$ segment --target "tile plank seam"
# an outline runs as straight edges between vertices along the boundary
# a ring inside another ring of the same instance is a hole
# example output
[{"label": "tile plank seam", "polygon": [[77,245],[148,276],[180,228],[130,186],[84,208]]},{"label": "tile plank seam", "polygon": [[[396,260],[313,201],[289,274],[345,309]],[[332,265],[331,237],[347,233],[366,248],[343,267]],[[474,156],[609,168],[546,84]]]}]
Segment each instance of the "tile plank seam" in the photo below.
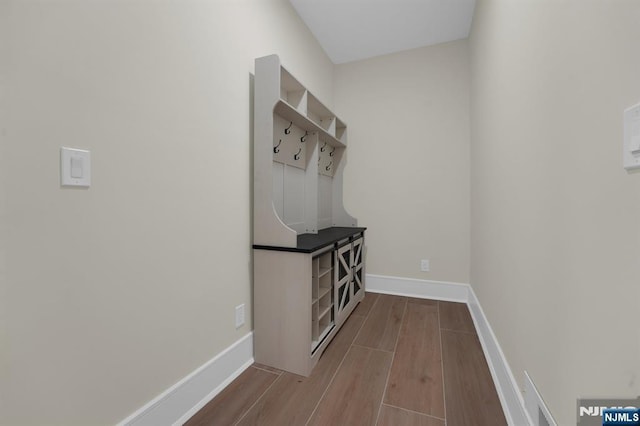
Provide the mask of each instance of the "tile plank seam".
[{"label": "tile plank seam", "polygon": [[278,372],[265,369],[255,365],[252,365],[251,367],[265,372],[273,374],[279,376],[282,374],[282,371]]},{"label": "tile plank seam", "polygon": [[386,403],[384,403],[380,405],[382,405],[394,408],[412,413],[422,416],[429,417],[438,420],[445,421],[446,423],[446,418],[440,418],[440,417],[424,413],[409,409],[401,407],[396,406],[392,404]]},{"label": "tile plank seam", "polygon": [[400,329],[397,334],[390,366],[389,370],[388,370],[383,393],[380,405],[378,409],[378,414],[376,418],[376,426],[380,419],[380,414],[382,410],[382,406],[384,405],[387,389],[389,384],[389,380],[393,366],[394,361],[398,343],[401,333],[402,326],[407,310],[408,304],[408,300],[406,300],[405,303],[402,316],[400,323]]},{"label": "tile plank seam", "polygon": [[367,313],[364,317],[364,319],[360,328],[354,337],[353,341],[351,342],[351,346],[357,340],[371,314],[374,310],[376,306],[379,302],[380,301],[380,297],[378,296],[373,304]]},{"label": "tile plank seam", "polygon": [[447,420],[446,422],[447,414],[447,405],[445,377],[444,364],[444,350],[442,338],[441,318],[440,314],[441,310],[441,303],[437,301],[436,307],[437,311],[438,325],[438,331],[440,343],[441,360],[440,364],[442,377],[442,385],[443,401],[445,422],[445,426],[447,425]]},{"label": "tile plank seam", "polygon": [[[444,393],[441,381],[432,381],[428,379],[442,373],[441,364],[442,352],[439,346],[439,323],[437,302],[426,303],[409,298],[396,351],[396,359],[399,363],[392,371],[392,379],[384,402],[393,405],[437,417],[444,417]],[[396,388],[392,385],[398,381],[401,385]]]},{"label": "tile plank seam", "polygon": [[387,353],[393,353],[396,351],[391,351],[383,349],[377,348],[375,348],[368,346],[360,344],[353,344],[350,346],[356,347],[365,348],[374,350]]},{"label": "tile plank seam", "polygon": [[374,304],[366,315],[353,339],[338,365],[326,387],[317,402],[314,408],[310,414],[304,426],[307,426],[311,420],[314,416],[320,404],[324,398],[331,386],[336,376],[343,364],[349,352],[349,350],[355,341],[362,330],[371,312],[377,303],[379,299],[375,300]]},{"label": "tile plank seam", "polygon": [[477,335],[477,333],[469,331],[452,329],[444,328],[440,328],[441,330],[442,331],[458,333],[462,333],[466,334]]},{"label": "tile plank seam", "polygon": [[[277,382],[282,379],[282,374],[281,372],[278,376],[265,390],[256,400],[234,423],[234,425],[238,425],[251,411],[262,399]],[[273,373],[271,374],[275,374],[277,373]]]},{"label": "tile plank seam", "polygon": [[[311,419],[310,424],[317,425],[333,424],[366,425],[374,425],[385,386],[383,371],[389,369],[392,355],[388,352],[360,346],[351,346],[344,363],[340,368],[339,374],[329,388],[329,392],[324,396],[318,409]],[[360,408],[357,410],[348,408],[352,406]]]}]

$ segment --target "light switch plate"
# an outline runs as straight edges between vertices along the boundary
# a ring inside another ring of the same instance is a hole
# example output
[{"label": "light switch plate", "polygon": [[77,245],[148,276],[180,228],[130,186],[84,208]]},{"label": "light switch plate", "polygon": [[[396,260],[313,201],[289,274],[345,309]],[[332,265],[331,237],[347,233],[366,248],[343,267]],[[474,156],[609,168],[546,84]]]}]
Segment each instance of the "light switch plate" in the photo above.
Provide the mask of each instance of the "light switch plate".
[{"label": "light switch plate", "polygon": [[60,169],[61,185],[66,186],[89,187],[91,184],[91,171],[90,152],[86,150],[74,149],[75,148],[62,147],[60,151]]}]

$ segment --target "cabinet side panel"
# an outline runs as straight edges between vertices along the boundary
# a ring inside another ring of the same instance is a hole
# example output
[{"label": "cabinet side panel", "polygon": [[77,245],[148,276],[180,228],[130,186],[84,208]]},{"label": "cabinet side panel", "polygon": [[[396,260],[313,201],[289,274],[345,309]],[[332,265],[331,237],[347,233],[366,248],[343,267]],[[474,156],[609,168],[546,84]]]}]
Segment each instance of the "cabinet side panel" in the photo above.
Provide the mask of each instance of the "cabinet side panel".
[{"label": "cabinet side panel", "polygon": [[309,254],[263,250],[254,250],[254,338],[255,358],[257,362],[303,375],[308,375],[310,371],[311,325],[311,292],[312,262]]},{"label": "cabinet side panel", "polygon": [[253,225],[254,244],[271,245],[277,245],[287,247],[295,247],[297,239],[296,232],[285,225],[275,211],[272,192],[273,182],[273,109],[280,96],[280,64],[277,56],[273,55],[255,60],[254,108],[254,188],[254,204]]},{"label": "cabinet side panel", "polygon": [[343,175],[347,157],[346,151],[340,152],[341,158],[335,171],[332,181],[332,222],[333,226],[343,226],[350,227],[357,226],[357,219],[346,212],[343,202]]}]

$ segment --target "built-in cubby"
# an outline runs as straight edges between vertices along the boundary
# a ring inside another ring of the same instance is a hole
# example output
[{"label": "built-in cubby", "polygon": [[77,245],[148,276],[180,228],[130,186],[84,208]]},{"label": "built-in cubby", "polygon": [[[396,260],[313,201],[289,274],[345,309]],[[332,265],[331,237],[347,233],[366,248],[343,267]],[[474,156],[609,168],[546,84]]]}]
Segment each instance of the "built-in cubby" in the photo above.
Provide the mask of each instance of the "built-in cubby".
[{"label": "built-in cubby", "polygon": [[335,324],[334,317],[335,316],[333,287],[333,260],[332,251],[328,251],[313,258],[312,292],[313,296],[312,305],[312,333],[311,352],[313,354],[323,340],[328,334]]},{"label": "built-in cubby", "polygon": [[336,118],[336,133],[335,135],[337,140],[342,140],[345,135],[346,130],[346,126],[343,122]]},{"label": "built-in cubby", "polygon": [[296,109],[302,114],[306,114],[307,102],[306,95],[307,97],[307,90],[290,74],[286,70],[282,69],[280,77],[280,98]]},{"label": "built-in cubby", "polygon": [[347,157],[347,125],[281,65],[276,55],[256,59],[254,94],[254,210],[253,215],[254,281],[254,349],[257,362],[307,376],[325,348],[364,295],[363,275],[356,281],[356,268],[350,269],[346,277],[340,273],[345,257],[339,252],[344,246],[363,245],[365,228],[358,227],[356,219],[345,211],[343,203],[343,173]]}]

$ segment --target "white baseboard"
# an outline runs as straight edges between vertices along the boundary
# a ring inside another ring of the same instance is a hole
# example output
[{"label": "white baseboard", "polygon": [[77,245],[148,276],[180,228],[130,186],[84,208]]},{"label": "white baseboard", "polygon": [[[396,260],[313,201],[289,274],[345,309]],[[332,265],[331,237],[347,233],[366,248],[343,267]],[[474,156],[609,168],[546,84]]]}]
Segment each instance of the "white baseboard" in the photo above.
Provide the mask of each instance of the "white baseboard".
[{"label": "white baseboard", "polygon": [[465,284],[449,282],[433,281],[377,275],[366,274],[366,291],[370,292],[396,295],[420,298],[426,298],[438,300],[467,303],[469,285]]},{"label": "white baseboard", "polygon": [[471,286],[469,288],[469,299],[468,306],[472,316],[494,383],[503,408],[506,419],[509,425],[519,426],[532,425],[531,421],[525,410],[523,397],[515,380],[509,365],[493,331]]},{"label": "white baseboard", "polygon": [[366,291],[379,293],[466,303],[469,308],[480,341],[508,424],[514,426],[531,426],[532,423],[526,412],[523,398],[504,355],[489,323],[471,286],[467,284],[381,276],[366,274]]},{"label": "white baseboard", "polygon": [[118,424],[118,426],[147,426],[182,425],[253,363],[253,333],[251,332],[162,393]]},{"label": "white baseboard", "polygon": [[532,379],[526,370],[524,373],[525,378],[524,381],[524,397],[525,407],[530,419],[533,419],[532,424],[537,426],[547,424],[550,426],[558,426],[537,389]]}]

